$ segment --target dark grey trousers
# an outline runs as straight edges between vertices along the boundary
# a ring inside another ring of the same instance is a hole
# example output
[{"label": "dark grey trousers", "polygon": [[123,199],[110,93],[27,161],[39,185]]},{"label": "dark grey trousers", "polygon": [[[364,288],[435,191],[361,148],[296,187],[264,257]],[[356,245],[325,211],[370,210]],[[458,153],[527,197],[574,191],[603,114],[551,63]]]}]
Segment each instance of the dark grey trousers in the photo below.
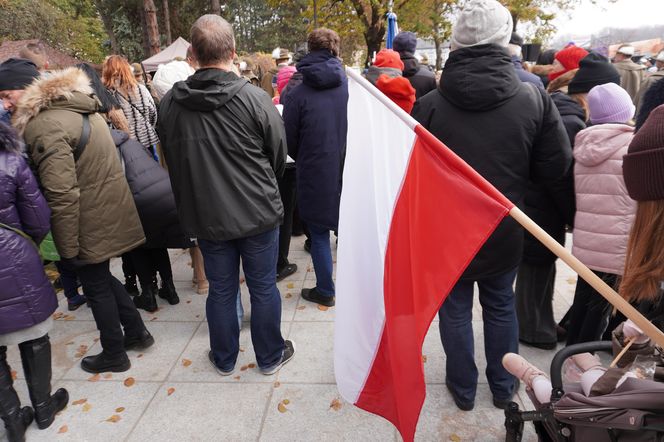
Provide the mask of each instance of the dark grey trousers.
[{"label": "dark grey trousers", "polygon": [[557,342],[556,325],[554,318],[552,302],[556,271],[555,263],[542,265],[522,262],[518,270],[515,290],[517,315],[519,326],[519,339],[525,342],[545,344]]}]

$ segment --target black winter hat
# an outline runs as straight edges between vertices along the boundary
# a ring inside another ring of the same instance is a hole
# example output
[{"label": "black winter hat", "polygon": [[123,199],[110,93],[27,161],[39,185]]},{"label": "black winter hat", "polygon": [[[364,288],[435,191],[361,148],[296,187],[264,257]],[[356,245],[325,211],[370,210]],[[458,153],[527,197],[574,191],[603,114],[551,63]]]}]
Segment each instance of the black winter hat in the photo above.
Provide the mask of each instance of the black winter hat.
[{"label": "black winter hat", "polygon": [[417,38],[415,34],[411,32],[401,32],[393,39],[393,49],[400,53],[404,52],[415,53],[417,45]]},{"label": "black winter hat", "polygon": [[634,136],[628,148],[628,152],[623,159],[623,176],[629,194],[632,199],[639,201],[659,200],[664,199],[664,104],[653,110],[644,124]]},{"label": "black winter hat", "polygon": [[593,87],[608,83],[614,83],[620,85],[620,75],[616,68],[611,64],[607,58],[598,53],[591,51],[588,55],[579,62],[579,69],[568,86],[568,94],[583,93],[588,93]]},{"label": "black winter hat", "polygon": [[24,89],[33,82],[35,78],[39,78],[40,74],[35,64],[29,60],[17,58],[11,58],[0,64],[0,90],[20,90]]}]

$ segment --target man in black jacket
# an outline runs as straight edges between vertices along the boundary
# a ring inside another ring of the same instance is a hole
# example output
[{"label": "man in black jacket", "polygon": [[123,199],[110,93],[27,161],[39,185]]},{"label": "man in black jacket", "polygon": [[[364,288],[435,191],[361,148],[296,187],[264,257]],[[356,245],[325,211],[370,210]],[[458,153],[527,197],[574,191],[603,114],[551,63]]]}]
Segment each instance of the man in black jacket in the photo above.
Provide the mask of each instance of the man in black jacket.
[{"label": "man in black jacket", "polygon": [[[512,31],[512,19],[508,10],[494,0],[470,0],[458,18],[452,38],[452,51],[437,92],[428,94],[417,102],[412,113],[417,120],[518,206],[522,208],[529,179],[547,186],[554,183],[569,170],[572,157],[568,139],[556,108],[549,97],[533,85],[522,83],[517,76],[506,48]],[[477,282],[483,318],[487,375],[495,407],[504,408],[510,402],[517,386],[516,379],[503,368],[501,360],[505,353],[518,351],[518,329],[515,311],[513,286],[523,247],[523,230],[509,216],[501,223],[476,256],[451,292],[441,308],[439,325],[443,344],[447,357],[446,383],[458,407],[466,411],[473,408],[479,372],[474,361],[472,318],[473,288]]]},{"label": "man in black jacket", "polygon": [[436,88],[435,74],[426,67],[421,65],[414,56],[417,44],[417,38],[415,34],[411,32],[401,32],[395,38],[393,42],[393,47],[395,51],[399,52],[400,57],[404,64],[403,76],[408,79],[413,87],[416,91],[416,99],[418,99]]},{"label": "man in black jacket", "polygon": [[161,101],[158,129],[169,171],[181,224],[187,235],[198,239],[203,256],[210,289],[206,307],[211,342],[210,361],[221,375],[233,374],[239,349],[239,326],[236,314],[236,297],[239,286],[239,266],[241,257],[252,305],[251,324],[252,339],[260,372],[267,375],[275,373],[292,358],[295,349],[292,341],[284,341],[280,332],[281,300],[276,283],[276,270],[279,226],[284,216],[276,178],[283,173],[286,156],[285,130],[280,115],[267,94],[232,72],[235,44],[232,27],[217,15],[204,15],[195,22],[191,30],[191,39],[194,55],[200,67],[188,80],[176,83]]}]

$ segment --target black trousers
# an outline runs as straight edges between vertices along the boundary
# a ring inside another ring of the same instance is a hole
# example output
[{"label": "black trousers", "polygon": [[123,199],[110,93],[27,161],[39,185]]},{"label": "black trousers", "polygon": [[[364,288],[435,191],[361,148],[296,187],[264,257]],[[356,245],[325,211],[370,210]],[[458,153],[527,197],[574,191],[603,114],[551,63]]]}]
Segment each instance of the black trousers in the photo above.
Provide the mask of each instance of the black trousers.
[{"label": "black trousers", "polygon": [[131,259],[131,252],[127,252],[121,255],[122,263],[122,268],[125,279],[125,282],[131,280],[135,281],[137,274]]},{"label": "black trousers", "polygon": [[[607,301],[584,280],[580,277],[577,282],[573,303],[569,312],[570,313],[568,330],[567,345],[601,340],[603,333],[607,330],[611,309],[611,304]],[[593,272],[611,287],[616,287],[617,279],[618,275],[595,271]]]},{"label": "black trousers", "polygon": [[129,252],[132,264],[138,277],[142,289],[144,289],[153,282],[155,274],[158,271],[162,281],[172,280],[173,275],[168,250],[164,248],[146,248],[140,247]]},{"label": "black trousers", "polygon": [[92,312],[100,334],[100,340],[104,353],[113,356],[124,353],[124,335],[131,336],[136,336],[145,329],[144,323],[131,298],[123,286],[110,272],[108,260],[101,263],[86,265],[77,270],[85,294],[91,305]]},{"label": "black trousers", "polygon": [[556,271],[555,262],[548,264],[536,264],[523,261],[519,267],[515,286],[516,308],[519,327],[519,338],[527,343],[544,344],[557,343],[556,324],[553,311],[553,296]]},{"label": "black trousers", "polygon": [[293,226],[293,216],[295,207],[296,195],[296,170],[294,166],[287,165],[285,169],[283,177],[278,181],[279,189],[284,210],[284,219],[279,232],[279,247],[277,267],[277,272],[289,264],[288,256],[290,245]]}]

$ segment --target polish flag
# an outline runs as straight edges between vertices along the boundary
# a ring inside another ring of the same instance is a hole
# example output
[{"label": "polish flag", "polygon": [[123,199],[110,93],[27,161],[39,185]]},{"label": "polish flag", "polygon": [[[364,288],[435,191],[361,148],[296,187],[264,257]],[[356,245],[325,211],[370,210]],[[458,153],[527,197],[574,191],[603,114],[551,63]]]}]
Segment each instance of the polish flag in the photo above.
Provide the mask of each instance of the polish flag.
[{"label": "polish flag", "polygon": [[413,440],[419,416],[425,397],[425,385],[421,350],[425,336],[434,317],[448,294],[476,253],[514,205],[424,128],[353,70],[348,69],[349,90],[347,151],[343,179],[339,227],[340,238],[337,255],[335,340],[334,353],[335,374],[339,392],[348,402],[387,419],[395,425],[405,441]]}]

